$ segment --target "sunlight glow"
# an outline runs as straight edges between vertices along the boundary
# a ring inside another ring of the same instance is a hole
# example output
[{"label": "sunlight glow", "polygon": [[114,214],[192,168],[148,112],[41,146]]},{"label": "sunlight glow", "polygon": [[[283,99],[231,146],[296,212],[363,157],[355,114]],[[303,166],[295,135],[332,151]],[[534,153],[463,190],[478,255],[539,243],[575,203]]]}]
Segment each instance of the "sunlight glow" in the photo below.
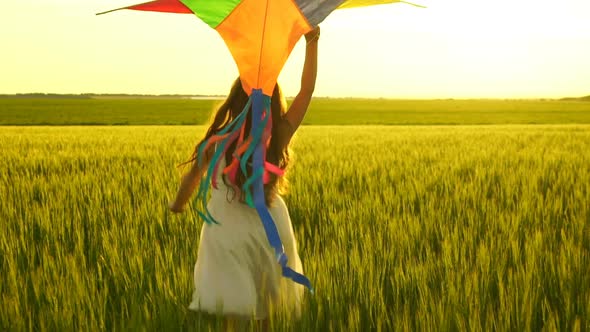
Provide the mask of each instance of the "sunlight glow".
[{"label": "sunlight glow", "polygon": [[[418,1],[429,8],[423,9],[401,4],[342,10],[334,13],[323,23],[320,45],[320,62],[316,95],[342,97],[349,96],[405,98],[524,98],[578,96],[590,94],[587,79],[590,75],[590,2],[582,0],[549,1],[545,0],[497,1],[470,0]],[[224,94],[238,72],[232,59],[218,35],[193,16],[125,11],[96,17],[93,13],[139,2],[126,0],[91,0],[82,2],[73,0],[36,1],[32,0],[7,0],[0,17],[1,36],[0,93],[48,92],[67,93]],[[297,93],[305,45],[299,43],[278,80],[289,96]]]}]

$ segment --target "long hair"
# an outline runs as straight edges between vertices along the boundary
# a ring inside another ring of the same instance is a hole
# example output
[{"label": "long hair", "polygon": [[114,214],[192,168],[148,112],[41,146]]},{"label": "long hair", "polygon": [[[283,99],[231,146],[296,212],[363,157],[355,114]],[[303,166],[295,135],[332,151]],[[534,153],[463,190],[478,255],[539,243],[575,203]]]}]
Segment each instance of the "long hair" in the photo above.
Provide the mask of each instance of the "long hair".
[{"label": "long hair", "polygon": [[[286,102],[282,94],[280,87],[276,83],[271,100],[272,132],[271,138],[267,148],[266,161],[275,165],[284,170],[287,168],[290,158],[290,153],[288,140],[282,139],[285,135],[283,131],[291,127],[285,125],[286,121],[283,117],[286,111]],[[240,78],[235,81],[227,98],[217,109],[213,114],[211,123],[204,137],[197,145],[193,154],[188,162],[197,162],[198,153],[198,147],[204,142],[217,133],[222,130],[236,118],[244,109],[248,102],[249,98],[242,86]],[[271,173],[269,181],[264,186],[266,206],[270,206],[276,194],[285,194],[287,182],[285,176],[279,177]],[[242,192],[236,193],[229,181],[224,175],[223,180],[228,189],[228,200],[234,200],[239,193],[239,199],[243,202],[246,194]],[[249,164],[247,170],[247,176],[240,171],[237,172],[234,185],[241,189],[248,177],[252,175],[252,170]],[[237,143],[235,140],[227,149],[225,157],[226,165],[230,164],[233,158],[233,154],[236,148]],[[251,118],[248,114],[245,123],[245,134],[244,141],[248,138],[251,126]]]}]

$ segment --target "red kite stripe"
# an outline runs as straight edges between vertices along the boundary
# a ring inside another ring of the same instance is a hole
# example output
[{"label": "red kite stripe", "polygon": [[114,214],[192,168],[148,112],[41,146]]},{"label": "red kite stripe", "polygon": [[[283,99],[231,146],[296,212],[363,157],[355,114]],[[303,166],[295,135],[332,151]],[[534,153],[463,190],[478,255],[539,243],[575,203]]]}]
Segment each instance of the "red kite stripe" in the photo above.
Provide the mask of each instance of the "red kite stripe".
[{"label": "red kite stripe", "polygon": [[128,9],[144,11],[148,11],[163,12],[174,13],[191,14],[193,13],[188,7],[178,0],[157,0],[127,7],[120,8],[108,11],[97,14],[98,15],[109,13],[115,11],[124,9]]}]

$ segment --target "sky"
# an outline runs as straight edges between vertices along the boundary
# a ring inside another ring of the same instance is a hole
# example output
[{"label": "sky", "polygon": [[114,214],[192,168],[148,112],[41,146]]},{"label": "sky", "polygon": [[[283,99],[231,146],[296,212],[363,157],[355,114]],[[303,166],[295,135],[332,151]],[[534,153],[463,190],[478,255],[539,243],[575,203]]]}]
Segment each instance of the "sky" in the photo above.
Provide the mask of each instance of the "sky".
[{"label": "sky", "polygon": [[[334,11],[321,25],[316,96],[384,98],[555,98],[590,95],[590,1],[586,0],[486,0],[415,0],[428,8],[418,8],[404,3]],[[0,94],[43,92],[50,93],[204,94],[225,95],[239,73],[219,34],[192,15],[121,11],[99,16],[94,13],[145,1],[139,0],[4,0],[0,15]],[[279,83],[288,96],[298,93],[305,46],[302,40],[294,50],[279,78]]]}]

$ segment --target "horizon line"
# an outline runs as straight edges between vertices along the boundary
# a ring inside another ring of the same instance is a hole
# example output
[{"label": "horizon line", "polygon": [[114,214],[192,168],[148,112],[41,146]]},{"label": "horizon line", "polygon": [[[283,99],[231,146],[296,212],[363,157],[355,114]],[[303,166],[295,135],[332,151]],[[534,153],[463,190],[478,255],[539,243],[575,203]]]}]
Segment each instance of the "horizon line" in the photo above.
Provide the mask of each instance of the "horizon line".
[{"label": "horizon line", "polygon": [[[182,98],[225,99],[228,95],[218,94],[185,94],[179,93],[173,94],[169,93],[161,94],[116,93],[61,93],[28,92],[24,93],[0,93],[0,98],[13,97],[19,98],[28,97],[39,97],[43,98],[60,97],[126,97],[130,98],[134,97],[171,98]],[[345,99],[392,100],[585,100],[590,101],[590,94],[584,96],[546,97],[391,97],[384,97],[340,96],[315,96],[312,98],[323,99]],[[284,96],[289,99],[295,98],[295,96]]]}]

